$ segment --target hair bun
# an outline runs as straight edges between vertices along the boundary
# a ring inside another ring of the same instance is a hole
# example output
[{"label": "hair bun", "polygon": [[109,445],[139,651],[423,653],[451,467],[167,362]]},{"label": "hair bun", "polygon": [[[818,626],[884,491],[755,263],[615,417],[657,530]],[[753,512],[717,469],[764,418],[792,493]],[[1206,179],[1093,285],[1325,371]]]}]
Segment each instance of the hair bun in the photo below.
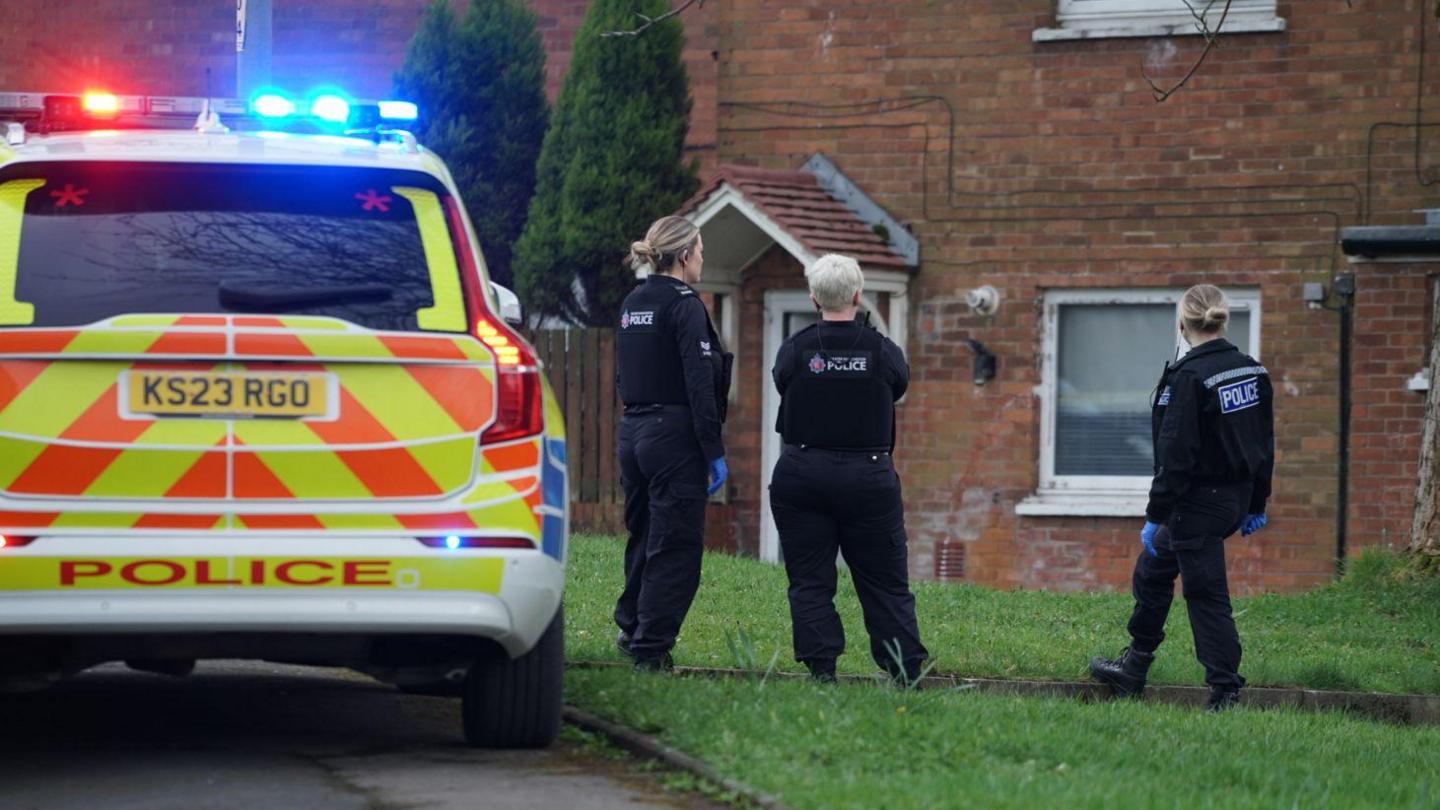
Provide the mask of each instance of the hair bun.
[{"label": "hair bun", "polygon": [[1228,324],[1229,313],[1227,308],[1220,306],[1211,306],[1206,309],[1203,318],[1204,327],[1205,331],[1213,331]]},{"label": "hair bun", "polygon": [[654,272],[657,268],[661,253],[647,240],[632,241],[631,247],[630,264],[634,270]]}]

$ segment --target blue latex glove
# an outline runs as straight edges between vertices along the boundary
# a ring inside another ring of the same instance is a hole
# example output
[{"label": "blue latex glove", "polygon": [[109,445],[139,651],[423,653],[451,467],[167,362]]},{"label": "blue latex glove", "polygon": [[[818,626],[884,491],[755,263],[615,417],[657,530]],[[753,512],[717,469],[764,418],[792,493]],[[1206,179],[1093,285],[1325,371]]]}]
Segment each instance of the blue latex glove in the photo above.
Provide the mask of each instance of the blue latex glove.
[{"label": "blue latex glove", "polygon": [[1263,529],[1268,523],[1268,518],[1264,513],[1248,515],[1242,525],[1241,532],[1243,536],[1247,536]]},{"label": "blue latex glove", "polygon": [[1153,557],[1158,556],[1153,542],[1160,525],[1152,522],[1147,521],[1144,526],[1141,532],[1141,536],[1142,544],[1147,552]]},{"label": "blue latex glove", "polygon": [[723,457],[710,461],[710,476],[711,482],[708,487],[707,492],[707,496],[714,495],[721,487],[728,478],[728,468]]}]

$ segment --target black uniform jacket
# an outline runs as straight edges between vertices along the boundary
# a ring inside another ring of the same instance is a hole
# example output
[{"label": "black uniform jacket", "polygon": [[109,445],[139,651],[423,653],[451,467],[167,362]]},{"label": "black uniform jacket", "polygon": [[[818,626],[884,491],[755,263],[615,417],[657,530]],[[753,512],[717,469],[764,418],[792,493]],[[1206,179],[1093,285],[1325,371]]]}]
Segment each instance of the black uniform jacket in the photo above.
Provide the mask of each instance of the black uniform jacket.
[{"label": "black uniform jacket", "polygon": [[725,455],[720,432],[727,405],[733,355],[726,353],[704,305],[692,287],[671,276],[652,274],[629,294],[623,303],[617,342],[618,363],[616,378],[622,401],[626,406],[683,405],[690,408],[696,437],[707,460],[713,461]]},{"label": "black uniform jacket", "polygon": [[1222,338],[1197,345],[1176,363],[1167,366],[1156,390],[1152,413],[1155,471],[1146,512],[1148,521],[1165,524],[1178,503],[1195,487],[1254,482],[1248,513],[1263,514],[1270,491],[1274,464],[1273,391],[1267,369]]},{"label": "black uniform jacket", "polygon": [[785,443],[831,449],[892,450],[894,445],[894,403],[906,393],[911,372],[900,348],[862,319],[851,321],[823,321],[802,330],[785,341],[778,350],[772,376],[781,398],[776,427]]}]

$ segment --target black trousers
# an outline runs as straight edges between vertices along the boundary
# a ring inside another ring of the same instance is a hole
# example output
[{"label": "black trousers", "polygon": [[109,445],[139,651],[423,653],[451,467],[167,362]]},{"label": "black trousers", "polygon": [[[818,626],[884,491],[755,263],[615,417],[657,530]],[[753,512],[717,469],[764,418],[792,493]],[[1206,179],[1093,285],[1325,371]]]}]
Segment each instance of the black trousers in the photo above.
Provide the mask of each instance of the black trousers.
[{"label": "black trousers", "polygon": [[1173,600],[1175,579],[1179,575],[1191,625],[1197,659],[1205,669],[1205,682],[1212,687],[1230,690],[1242,688],[1246,680],[1238,674],[1242,650],[1232,613],[1225,563],[1224,540],[1240,528],[1252,491],[1248,484],[1195,488],[1176,509],[1169,523],[1158,531],[1154,542],[1157,557],[1141,551],[1131,580],[1136,603],[1128,627],[1135,651],[1152,653],[1165,638],[1163,628]]},{"label": "black trousers", "polygon": [[837,587],[837,550],[850,568],[861,605],[873,660],[890,673],[897,674],[896,656],[889,650],[898,644],[899,656],[908,674],[915,675],[928,652],[920,641],[913,594],[908,589],[908,562],[900,482],[888,453],[843,452],[787,446],[776,464],[770,487],[771,503],[790,584],[788,592],[792,621],[795,658],[803,663],[828,663],[845,651],[845,632],[833,602]]},{"label": "black trousers", "polygon": [[630,650],[638,658],[654,658],[671,650],[699,586],[703,548],[708,466],[694,433],[689,409],[682,406],[666,406],[641,415],[626,414],[621,421],[618,449],[628,537],[624,558],[625,584],[613,614],[619,628],[631,637]]}]

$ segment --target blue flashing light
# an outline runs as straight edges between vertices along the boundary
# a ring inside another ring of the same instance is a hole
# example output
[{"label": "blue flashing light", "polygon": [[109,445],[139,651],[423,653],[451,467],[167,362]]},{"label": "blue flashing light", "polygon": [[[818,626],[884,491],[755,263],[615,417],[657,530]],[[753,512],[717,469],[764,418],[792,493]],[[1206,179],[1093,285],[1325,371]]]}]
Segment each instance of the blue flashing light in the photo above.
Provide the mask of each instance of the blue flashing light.
[{"label": "blue flashing light", "polygon": [[457,536],[452,535],[446,537],[444,542],[447,549],[453,550],[459,548],[461,544],[461,539]]},{"label": "blue flashing light", "polygon": [[401,120],[412,121],[418,119],[418,108],[414,103],[403,101],[379,101],[379,113],[381,118],[387,120]]},{"label": "blue flashing light", "polygon": [[350,118],[350,103],[345,99],[335,94],[324,94],[316,97],[310,104],[310,114],[317,119],[333,123],[344,123]]},{"label": "blue flashing light", "polygon": [[251,103],[251,108],[257,115],[268,118],[283,118],[295,114],[295,105],[292,100],[276,93],[264,93],[254,97]]}]

